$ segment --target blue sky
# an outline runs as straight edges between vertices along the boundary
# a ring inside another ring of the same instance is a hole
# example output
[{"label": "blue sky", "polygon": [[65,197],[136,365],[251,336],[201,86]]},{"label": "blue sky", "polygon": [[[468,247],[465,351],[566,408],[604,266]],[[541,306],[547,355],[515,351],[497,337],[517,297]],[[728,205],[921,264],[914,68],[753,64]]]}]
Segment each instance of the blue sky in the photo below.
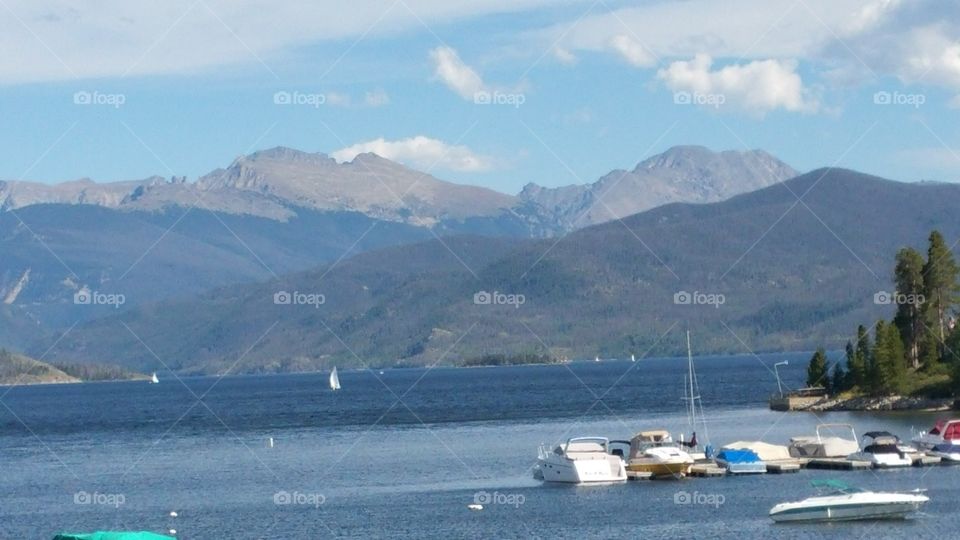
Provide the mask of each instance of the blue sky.
[{"label": "blue sky", "polygon": [[[960,50],[959,7],[931,0],[665,1],[624,3],[537,0],[450,2],[429,0],[357,1],[346,10],[335,2],[173,1],[151,7],[116,2],[17,1],[0,18],[0,49],[17,53],[0,55],[0,178],[51,182],[87,177],[105,181],[183,174],[192,179],[254,150],[281,145],[348,158],[359,151],[374,151],[447,180],[483,185],[514,194],[529,182],[552,186],[593,181],[614,168],[630,168],[646,157],[678,144],[701,144],[717,150],[763,148],[801,170],[836,164],[899,180],[960,181]],[[502,104],[482,104],[485,95]]]}]

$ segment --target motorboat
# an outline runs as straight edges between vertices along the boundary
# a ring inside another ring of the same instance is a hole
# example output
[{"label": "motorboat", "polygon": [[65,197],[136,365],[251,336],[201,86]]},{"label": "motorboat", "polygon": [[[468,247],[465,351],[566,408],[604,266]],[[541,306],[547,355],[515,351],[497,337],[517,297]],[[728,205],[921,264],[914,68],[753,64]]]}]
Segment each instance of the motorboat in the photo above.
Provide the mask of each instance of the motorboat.
[{"label": "motorboat", "polygon": [[625,461],[627,470],[631,471],[649,473],[655,478],[681,478],[687,475],[694,462],[692,456],[680,447],[666,430],[657,430],[643,431],[637,434],[629,441],[612,441],[616,444],[629,445],[629,453]]},{"label": "motorboat", "polygon": [[767,463],[772,462],[780,462],[791,461],[794,459],[790,454],[788,447],[780,445],[776,445],[760,441],[738,441],[724,445],[723,449],[743,449],[752,451],[762,461]]},{"label": "motorboat", "polygon": [[875,467],[880,468],[912,466],[913,461],[909,455],[901,449],[901,441],[897,436],[885,431],[866,432],[863,436],[864,445],[861,451],[848,455],[849,460],[870,462]]},{"label": "motorboat", "polygon": [[902,519],[918,509],[930,499],[918,491],[905,493],[889,492],[876,492],[859,489],[835,480],[813,480],[812,485],[820,491],[819,495],[796,502],[777,503],[769,512],[769,516],[776,522],[845,521],[862,520]]},{"label": "motorboat", "polygon": [[913,438],[912,442],[919,449],[947,461],[960,461],[960,419],[939,419],[932,429]]},{"label": "motorboat", "polygon": [[[861,450],[853,427],[849,424],[819,424],[816,429],[816,435],[812,437],[806,436],[791,438],[791,442],[789,447],[790,455],[795,458],[805,457],[810,458],[829,458],[846,457]],[[851,434],[849,438],[845,437],[846,433]]]},{"label": "motorboat", "polygon": [[715,458],[716,463],[723,468],[730,474],[738,475],[743,474],[763,474],[767,472],[767,466],[754,451],[747,449],[722,448]]},{"label": "motorboat", "polygon": [[538,462],[534,472],[534,477],[547,482],[553,482],[579,484],[604,484],[626,482],[627,476],[624,462],[621,456],[609,454],[610,442],[606,437],[580,437],[570,439],[551,450],[541,445],[539,449]]}]

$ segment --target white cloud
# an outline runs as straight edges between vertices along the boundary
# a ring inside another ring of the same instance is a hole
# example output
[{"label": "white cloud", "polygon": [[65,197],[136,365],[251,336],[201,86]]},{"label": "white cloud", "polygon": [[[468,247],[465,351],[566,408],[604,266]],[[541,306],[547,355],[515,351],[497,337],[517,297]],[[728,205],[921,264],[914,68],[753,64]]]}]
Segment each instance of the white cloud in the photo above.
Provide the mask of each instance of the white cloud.
[{"label": "white cloud", "polygon": [[819,103],[809,96],[793,62],[773,60],[758,60],[743,64],[733,64],[711,71],[713,60],[707,55],[697,55],[692,61],[675,61],[667,67],[658,71],[657,75],[672,91],[712,96],[722,96],[722,102],[758,115],[777,109],[799,112],[812,112],[818,109]]},{"label": "white cloud", "polygon": [[392,141],[381,138],[355,144],[337,151],[331,154],[338,162],[352,161],[358,154],[371,152],[390,160],[397,161],[422,170],[437,168],[447,170],[463,172],[477,172],[491,169],[494,163],[490,157],[478,154],[465,145],[452,145],[439,140],[420,135],[413,137]]},{"label": "white cloud", "polygon": [[452,90],[465,99],[473,100],[476,93],[486,90],[484,82],[476,71],[461,60],[458,54],[453,48],[446,46],[441,46],[430,51],[430,57],[434,64],[436,77]]},{"label": "white cloud", "polygon": [[655,56],[637,40],[625,34],[618,34],[611,38],[610,45],[622,58],[635,67],[650,67],[656,64],[657,60]]},{"label": "white cloud", "polygon": [[278,72],[291,53],[307,45],[361,37],[367,41],[408,32],[423,32],[423,27],[449,23],[492,14],[515,13],[551,4],[551,0],[473,0],[469,2],[452,2],[445,0],[356,0],[347,7],[340,0],[292,0],[281,2],[266,0],[168,0],[161,2],[131,2],[127,0],[3,0],[0,10],[0,50],[8,52],[0,56],[0,84],[10,84],[105,77],[193,73],[223,66],[241,65]]}]

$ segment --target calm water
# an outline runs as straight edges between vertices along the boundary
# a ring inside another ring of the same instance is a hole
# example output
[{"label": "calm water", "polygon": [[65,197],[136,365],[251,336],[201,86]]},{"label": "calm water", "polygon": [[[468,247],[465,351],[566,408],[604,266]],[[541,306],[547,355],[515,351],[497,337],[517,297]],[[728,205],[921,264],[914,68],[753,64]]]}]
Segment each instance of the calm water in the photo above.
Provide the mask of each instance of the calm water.
[{"label": "calm water", "polygon": [[[585,434],[624,438],[643,428],[664,427],[676,433],[689,431],[682,401],[685,360],[651,360],[501,368],[363,371],[341,371],[342,391],[327,391],[325,374],[288,376],[164,379],[161,384],[126,383],[0,388],[0,539],[50,539],[57,531],[105,529],[178,530],[182,539],[367,537],[724,538],[778,538],[943,536],[960,528],[960,466],[876,472],[803,471],[793,475],[634,483],[605,487],[544,486],[530,477],[538,445]],[[783,444],[792,435],[811,433],[819,418],[811,414],[770,412],[765,398],[777,388],[772,363],[789,358],[792,364],[780,373],[791,388],[802,382],[807,354],[752,357],[701,358],[696,361],[711,440],[716,446],[742,438]],[[868,488],[928,489],[932,500],[922,517],[898,523],[796,526],[775,526],[765,515],[776,502],[807,497],[809,479],[834,476]],[[928,427],[935,415],[836,413],[819,416],[825,421],[850,421],[861,431],[886,428],[908,438],[912,428]],[[480,513],[465,509],[477,497],[496,500]],[[683,492],[709,504],[676,505]]]}]

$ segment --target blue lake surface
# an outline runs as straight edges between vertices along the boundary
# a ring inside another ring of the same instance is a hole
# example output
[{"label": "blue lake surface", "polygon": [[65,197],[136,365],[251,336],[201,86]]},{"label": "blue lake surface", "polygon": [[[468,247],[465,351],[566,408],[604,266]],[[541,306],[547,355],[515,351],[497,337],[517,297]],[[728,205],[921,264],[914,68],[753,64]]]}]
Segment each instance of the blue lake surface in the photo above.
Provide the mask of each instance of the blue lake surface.
[{"label": "blue lake surface", "polygon": [[[572,436],[599,435],[623,439],[642,429],[663,427],[677,434],[690,432],[683,402],[686,359],[649,359],[561,365],[458,369],[395,369],[382,372],[340,370],[341,392],[329,391],[325,374],[183,378],[162,375],[161,385],[133,382],[0,388],[0,539],[51,539],[57,532],[109,529],[177,530],[182,539],[374,537],[449,538],[775,538],[942,537],[960,528],[960,467],[934,467],[892,471],[848,472],[804,471],[790,475],[632,483],[603,487],[544,486],[531,477],[539,443],[554,444]],[[766,398],[777,389],[772,364],[787,359],[791,364],[780,371],[787,388],[801,386],[809,354],[697,357],[696,363],[709,432],[697,434],[715,445],[746,439],[785,444],[790,436],[810,434],[818,422],[852,422],[859,433],[884,428],[909,439],[912,429],[927,429],[938,415],[923,413],[780,413],[767,410]],[[772,524],[766,513],[775,503],[810,496],[809,480],[828,476],[873,489],[928,489],[931,500],[922,516],[901,522],[786,526]],[[480,513],[465,508],[477,498],[490,501]],[[709,504],[676,504],[686,497]]]}]

